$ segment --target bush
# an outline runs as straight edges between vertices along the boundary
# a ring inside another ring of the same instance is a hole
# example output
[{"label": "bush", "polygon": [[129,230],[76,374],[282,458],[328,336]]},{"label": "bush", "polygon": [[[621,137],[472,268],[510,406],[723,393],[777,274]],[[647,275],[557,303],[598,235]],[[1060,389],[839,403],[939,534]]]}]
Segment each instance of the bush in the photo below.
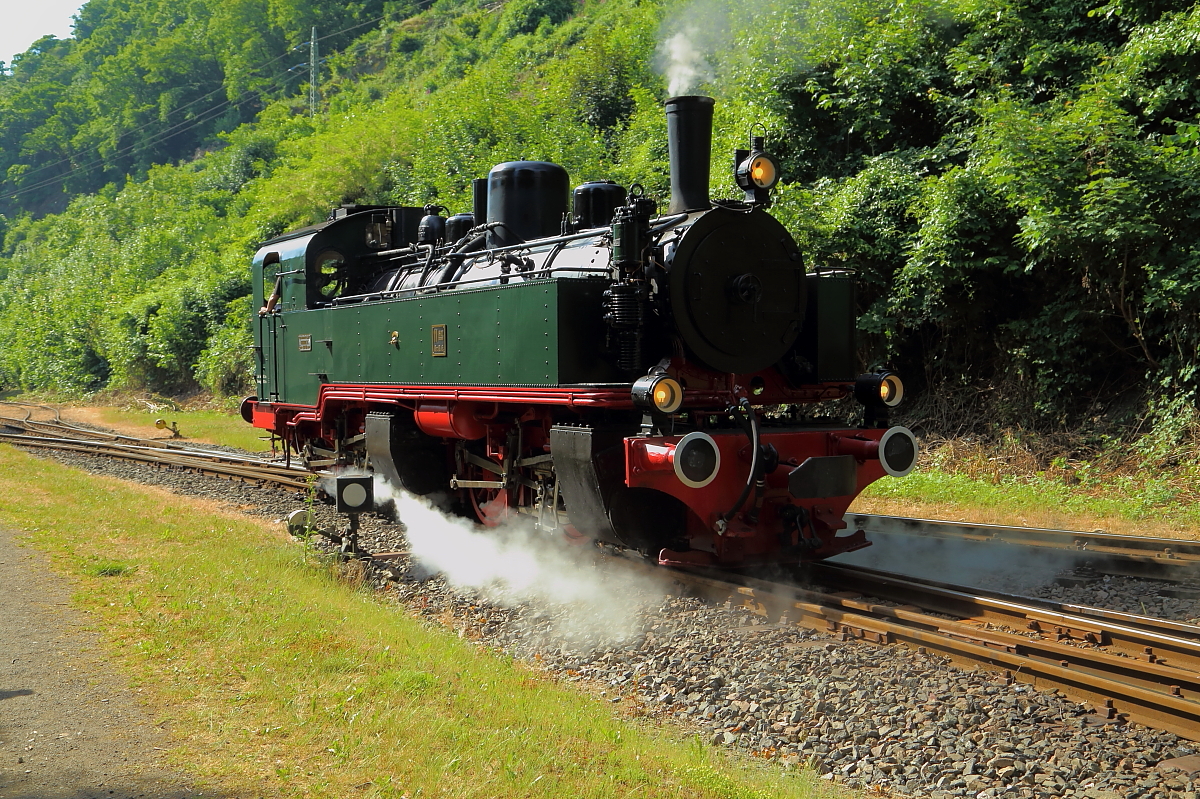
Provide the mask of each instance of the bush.
[{"label": "bush", "polygon": [[243,396],[253,393],[255,361],[253,343],[251,298],[247,296],[236,299],[228,303],[224,322],[208,340],[208,346],[200,355],[196,365],[196,380],[206,389],[216,396]]}]

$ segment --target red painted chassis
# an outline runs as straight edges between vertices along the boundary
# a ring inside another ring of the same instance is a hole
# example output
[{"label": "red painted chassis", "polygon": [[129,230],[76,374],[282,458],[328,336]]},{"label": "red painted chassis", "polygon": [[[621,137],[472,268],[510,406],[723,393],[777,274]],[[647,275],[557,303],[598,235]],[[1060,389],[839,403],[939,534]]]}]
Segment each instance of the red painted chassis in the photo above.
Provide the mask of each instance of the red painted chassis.
[{"label": "red painted chassis", "polygon": [[[751,464],[751,445],[745,433],[735,429],[709,430],[721,453],[721,467],[712,482],[702,488],[690,488],[677,477],[669,452],[682,436],[631,436],[624,439],[626,486],[658,490],[679,499],[688,509],[686,534],[692,549],[682,552],[663,550],[659,560],[670,563],[723,565],[820,559],[870,545],[861,531],[839,536],[849,504],[866,486],[886,474],[873,449],[884,433],[884,429],[764,428],[760,443],[773,445],[779,454],[779,467],[763,477],[765,483],[728,522],[721,522],[745,487]],[[522,447],[525,453],[549,450],[549,426],[561,421],[576,421],[588,411],[633,409],[628,387],[486,387],[324,384],[314,406],[249,400],[242,408],[247,421],[282,438],[289,450],[298,452],[309,441],[331,449],[338,436],[360,432],[367,412],[413,410],[419,428],[453,446],[456,439],[486,439],[487,457],[503,461],[507,430],[515,420],[526,431]],[[853,494],[800,501],[789,494],[788,472],[809,458],[854,454],[857,479]],[[718,415],[745,391],[732,384],[727,387],[714,385],[685,391],[684,408]],[[776,402],[813,402],[844,397],[852,387],[830,383],[771,397]],[[809,521],[809,537],[786,523],[781,513],[787,506],[802,507]]]}]

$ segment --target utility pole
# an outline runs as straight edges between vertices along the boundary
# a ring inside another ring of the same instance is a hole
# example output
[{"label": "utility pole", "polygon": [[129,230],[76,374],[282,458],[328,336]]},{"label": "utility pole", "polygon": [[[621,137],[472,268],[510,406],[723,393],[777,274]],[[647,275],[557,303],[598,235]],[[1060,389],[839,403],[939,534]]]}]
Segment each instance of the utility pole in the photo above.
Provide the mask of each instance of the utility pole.
[{"label": "utility pole", "polygon": [[318,83],[319,77],[318,45],[317,40],[317,29],[315,25],[312,28],[310,42],[310,58],[309,65],[310,79],[309,96],[310,116],[314,118],[317,114]]}]

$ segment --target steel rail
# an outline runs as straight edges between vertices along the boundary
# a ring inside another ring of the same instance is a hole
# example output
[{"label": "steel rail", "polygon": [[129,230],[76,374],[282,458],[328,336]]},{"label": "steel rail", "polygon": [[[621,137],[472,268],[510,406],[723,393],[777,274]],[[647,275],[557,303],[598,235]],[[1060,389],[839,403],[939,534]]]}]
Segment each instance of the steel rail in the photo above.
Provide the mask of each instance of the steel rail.
[{"label": "steel rail", "polygon": [[1068,554],[1079,564],[1099,573],[1144,578],[1166,579],[1179,582],[1200,578],[1200,541],[1119,535],[1095,531],[1091,532],[943,521],[851,513],[843,517],[849,529],[862,529],[869,535],[901,536],[970,542],[983,546],[1005,545],[1048,548]]},{"label": "steel rail", "polygon": [[[981,640],[1006,632],[1018,636],[1020,647],[1030,656],[1089,669],[1103,661],[1104,669],[1122,673],[1134,669],[1125,679],[1155,687],[1167,686],[1168,693],[1179,693],[1188,685],[1189,696],[1200,699],[1200,633],[1200,627],[1179,624],[1170,633],[1148,617],[1136,617],[1137,624],[1117,624],[1045,607],[1024,597],[998,598],[988,593],[844,565],[820,564],[813,567],[812,576],[840,587],[859,591],[877,598],[910,603],[925,612],[948,614],[977,630]],[[1004,625],[1008,630],[979,629],[979,625]],[[1186,635],[1172,634],[1187,626]]]},{"label": "steel rail", "polygon": [[[975,666],[1005,673],[1010,679],[1033,684],[1040,689],[1055,688],[1074,699],[1095,706],[1097,720],[1132,721],[1200,741],[1200,673],[1183,668],[1107,653],[1096,647],[1074,646],[1001,631],[980,629],[978,624],[931,615],[911,606],[891,606],[854,596],[827,593],[741,576],[718,576],[673,570],[673,578],[700,596],[717,603],[732,602],[765,617],[838,635],[844,640],[862,640],[883,645],[901,644],[939,654],[960,665]],[[644,570],[662,569],[646,564]]]},{"label": "steel rail", "polygon": [[185,442],[168,439],[143,439],[106,430],[101,430],[65,422],[60,419],[52,421],[42,421],[29,419],[19,420],[10,417],[0,416],[0,426],[22,430],[36,434],[48,434],[55,433],[66,435],[78,436],[92,440],[122,441],[141,446],[178,450],[190,452],[212,452],[219,455],[217,451],[199,449]]},{"label": "steel rail", "polygon": [[144,439],[111,431],[72,424],[59,419],[57,409],[47,406],[27,406],[40,408],[54,412],[56,416],[55,421],[42,421],[26,418],[21,420],[0,415],[0,428],[11,427],[46,436],[51,433],[67,434],[95,440],[115,442],[127,442],[129,446],[174,450],[198,457],[206,457],[215,461],[255,465],[270,469],[289,469],[300,474],[309,474],[308,470],[301,467],[280,467],[277,462],[198,447],[185,441],[168,439]]},{"label": "steel rail", "polygon": [[[1188,642],[1200,652],[1200,626],[1179,621],[1007,593],[988,589],[970,588],[969,596],[961,586],[924,578],[917,579],[866,567],[826,561],[809,566],[809,574],[813,579],[834,582],[843,587],[855,588],[856,575],[863,575],[864,583],[875,596],[887,599],[888,583],[896,583],[895,591],[906,597],[902,601],[912,601],[914,590],[926,594],[921,606],[933,609],[939,595],[946,600],[939,612],[958,613],[963,607],[954,605],[960,595],[976,605],[970,606],[978,613],[991,613],[986,620],[1013,623],[1031,631],[1048,635],[1051,628],[1059,640],[1078,640],[1092,644],[1116,646],[1143,656],[1148,654],[1143,647],[1152,643],[1155,636],[1169,636]],[[1127,630],[1134,643],[1123,643],[1119,637],[1106,644],[1087,637],[1098,630]],[[1195,667],[1200,672],[1200,655]]]},{"label": "steel rail", "polygon": [[116,458],[153,465],[166,465],[190,471],[263,484],[271,484],[293,489],[306,490],[313,474],[303,470],[257,460],[204,450],[197,451],[82,439],[62,438],[0,431],[0,440],[19,446],[71,451]]}]

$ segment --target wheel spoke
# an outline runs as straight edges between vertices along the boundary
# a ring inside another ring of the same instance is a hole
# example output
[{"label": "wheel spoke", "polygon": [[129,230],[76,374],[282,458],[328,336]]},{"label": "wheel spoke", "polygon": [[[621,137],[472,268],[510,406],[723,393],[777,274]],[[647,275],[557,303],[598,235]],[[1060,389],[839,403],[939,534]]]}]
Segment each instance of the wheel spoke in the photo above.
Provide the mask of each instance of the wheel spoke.
[{"label": "wheel spoke", "polygon": [[[509,495],[507,489],[487,488],[467,488],[468,493],[477,518],[481,524],[490,527],[497,527],[507,519],[509,511]],[[493,480],[496,476],[472,464],[467,470],[471,480]]]}]

